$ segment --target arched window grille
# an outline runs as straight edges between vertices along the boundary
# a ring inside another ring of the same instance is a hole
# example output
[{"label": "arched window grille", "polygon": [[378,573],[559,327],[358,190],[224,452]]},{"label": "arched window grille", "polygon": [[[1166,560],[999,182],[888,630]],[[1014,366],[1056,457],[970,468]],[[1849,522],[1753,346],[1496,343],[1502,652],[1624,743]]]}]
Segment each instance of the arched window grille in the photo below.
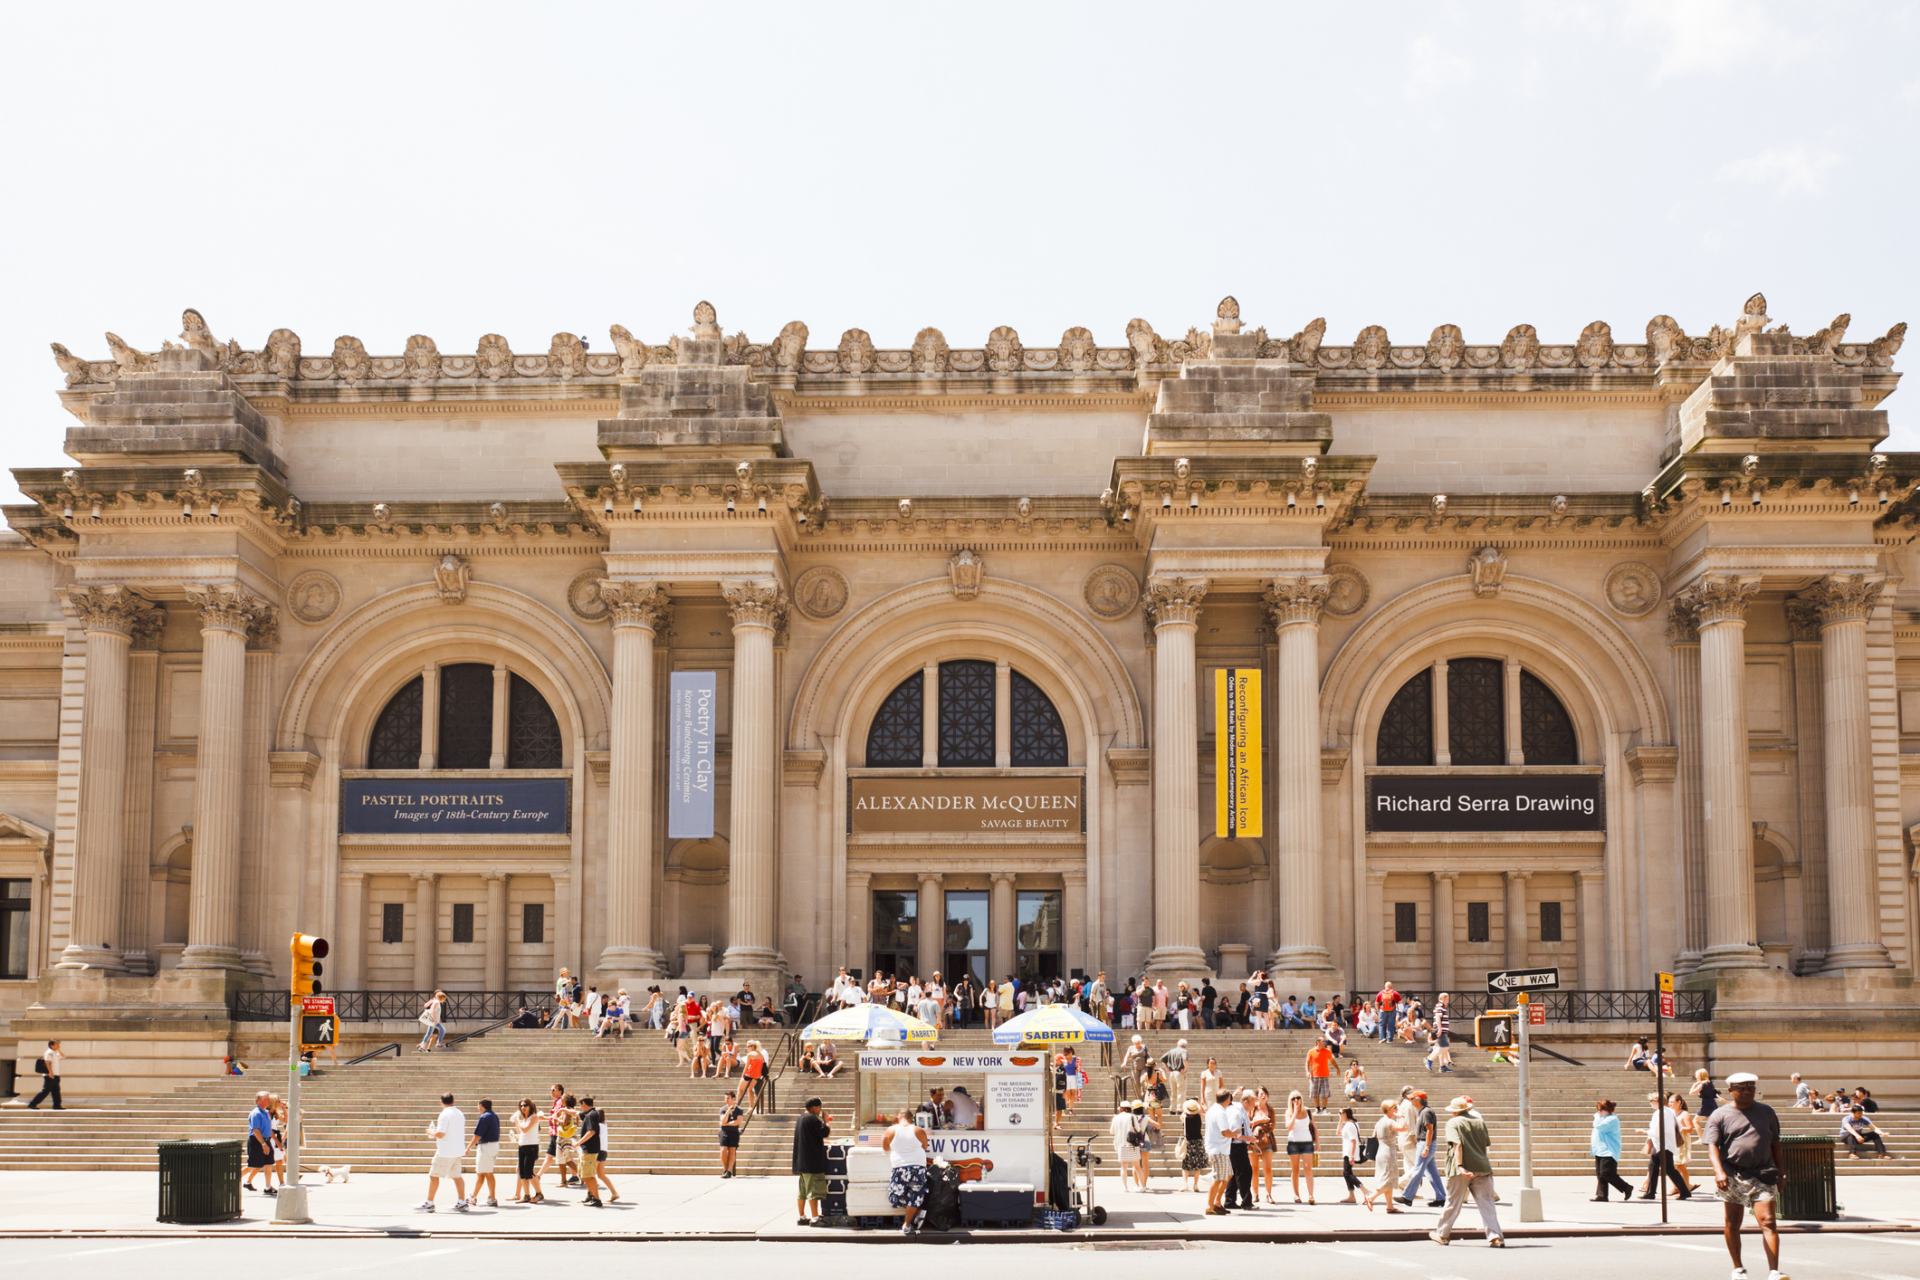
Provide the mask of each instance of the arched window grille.
[{"label": "arched window grille", "polygon": [[1433,736],[1432,670],[1425,667],[1404,683],[1388,704],[1378,732],[1376,748],[1377,763],[1383,766],[1419,766],[1435,764]]},{"label": "arched window grille", "polygon": [[[1493,658],[1452,658],[1445,663],[1449,759],[1453,766],[1505,765],[1507,761],[1505,682],[1506,662]],[[1434,688],[1432,668],[1424,668],[1410,677],[1396,692],[1383,713],[1376,741],[1376,764],[1383,766],[1422,766],[1436,763],[1432,729]],[[1519,672],[1521,756],[1527,765],[1574,765],[1579,763],[1578,737],[1571,717],[1554,690],[1528,670]]]},{"label": "arched window grille", "polygon": [[938,749],[940,767],[992,767],[995,763],[995,663],[977,660],[954,660],[939,664]]},{"label": "arched window grille", "polygon": [[[483,663],[458,663],[438,668],[437,769],[488,769],[493,760],[494,667]],[[564,746],[558,720],[544,696],[532,683],[513,673],[509,676],[504,767],[511,769],[556,769],[564,767]],[[376,718],[368,742],[367,768],[384,770],[417,770],[423,753],[424,679],[416,675],[394,694]]]},{"label": "arched window grille", "polygon": [[924,734],[923,721],[923,674],[917,671],[892,691],[875,714],[870,726],[866,752],[866,765],[873,768],[884,767],[919,768],[923,763]]},{"label": "arched window grille", "polygon": [[1505,765],[1504,664],[1498,659],[1462,658],[1447,662],[1447,698],[1449,754],[1453,765]]},{"label": "arched window grille", "polygon": [[1521,727],[1523,754],[1527,764],[1570,765],[1578,763],[1577,739],[1571,719],[1560,700],[1546,684],[1524,669],[1521,674]]},{"label": "arched window grille", "polygon": [[[944,768],[994,767],[998,759],[997,666],[991,660],[959,659],[938,665],[937,766]],[[1039,686],[1018,671],[1009,671],[1009,703],[1007,757],[1013,767],[1066,767],[1069,763],[1069,747],[1064,722],[1053,703]],[[894,688],[875,713],[868,730],[865,763],[869,768],[921,768],[933,763],[925,760],[925,673],[917,671]]]},{"label": "arched window grille", "polygon": [[419,767],[422,743],[422,722],[423,678],[416,675],[392,696],[375,721],[369,744],[367,766],[372,769],[397,770],[413,770]]},{"label": "arched window grille", "polygon": [[557,720],[546,700],[533,685],[517,674],[510,676],[507,763],[508,769],[560,769],[563,761],[561,737]]},{"label": "arched window grille", "polygon": [[492,742],[493,667],[482,663],[461,663],[444,666],[439,671],[439,712],[438,767],[445,769],[484,769],[490,766]]},{"label": "arched window grille", "polygon": [[1011,724],[1010,763],[1016,767],[1037,767],[1064,766],[1068,763],[1068,750],[1065,729],[1057,710],[1043,691],[1029,679],[1016,671],[1010,673]]}]

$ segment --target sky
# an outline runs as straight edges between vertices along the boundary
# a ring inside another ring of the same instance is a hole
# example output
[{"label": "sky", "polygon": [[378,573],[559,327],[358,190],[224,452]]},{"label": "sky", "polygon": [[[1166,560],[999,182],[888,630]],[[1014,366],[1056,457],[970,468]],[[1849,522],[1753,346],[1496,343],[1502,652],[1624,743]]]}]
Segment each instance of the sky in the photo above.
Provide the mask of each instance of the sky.
[{"label": "sky", "polygon": [[[569,329],[605,350],[612,322],[657,342],[686,329],[696,300],[712,299],[724,327],[764,340],[798,317],[821,348],[855,325],[892,347],[931,324],[964,346],[1009,323],[1031,344],[1083,323],[1109,346],[1137,314],[1165,333],[1208,322],[1221,295],[1236,294],[1248,323],[1286,334],[1323,315],[1333,344],[1376,322],[1407,344],[1451,321],[1473,342],[1495,342],[1520,321],[1563,343],[1598,318],[1630,342],[1662,311],[1699,334],[1763,289],[1775,319],[1805,334],[1847,310],[1858,341],[1920,314],[1920,4],[1690,0],[1505,4],[829,4],[196,3],[16,5],[0,8],[0,463],[57,466],[67,425],[49,341],[105,359],[104,329],[146,350],[176,336],[184,306],[251,348],[285,325],[315,354],[353,333],[375,354],[398,354],[416,331],[457,352],[496,330],[527,352]],[[1892,396],[1893,448],[1920,448],[1920,398]]]}]

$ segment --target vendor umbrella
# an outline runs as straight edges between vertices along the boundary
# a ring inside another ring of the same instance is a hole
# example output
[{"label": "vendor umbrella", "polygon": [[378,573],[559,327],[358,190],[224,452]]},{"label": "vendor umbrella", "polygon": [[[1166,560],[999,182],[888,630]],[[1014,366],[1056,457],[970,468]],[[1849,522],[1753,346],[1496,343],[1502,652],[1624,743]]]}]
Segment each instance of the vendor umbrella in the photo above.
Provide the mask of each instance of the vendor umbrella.
[{"label": "vendor umbrella", "polygon": [[1067,1003],[1042,1006],[1011,1019],[994,1029],[993,1040],[998,1045],[1061,1043],[1112,1043],[1115,1039],[1113,1028]]},{"label": "vendor umbrella", "polygon": [[802,1041],[837,1040],[890,1042],[904,1044],[930,1044],[937,1039],[937,1029],[930,1024],[882,1004],[862,1003],[845,1007],[820,1019],[804,1028],[801,1033]]}]

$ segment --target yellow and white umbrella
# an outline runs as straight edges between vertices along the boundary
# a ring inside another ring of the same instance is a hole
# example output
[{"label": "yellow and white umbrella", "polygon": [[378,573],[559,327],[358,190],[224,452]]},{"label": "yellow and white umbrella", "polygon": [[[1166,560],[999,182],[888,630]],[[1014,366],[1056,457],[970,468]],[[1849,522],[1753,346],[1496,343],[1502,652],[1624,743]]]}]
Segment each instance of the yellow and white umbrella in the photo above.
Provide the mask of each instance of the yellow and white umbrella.
[{"label": "yellow and white umbrella", "polygon": [[996,1044],[1010,1046],[1059,1043],[1113,1043],[1114,1029],[1067,1003],[1041,1006],[1007,1021],[995,1029],[992,1038]]},{"label": "yellow and white umbrella", "polygon": [[805,1027],[801,1033],[802,1041],[834,1040],[910,1044],[931,1044],[937,1039],[938,1031],[933,1025],[882,1004],[862,1003],[844,1007]]}]

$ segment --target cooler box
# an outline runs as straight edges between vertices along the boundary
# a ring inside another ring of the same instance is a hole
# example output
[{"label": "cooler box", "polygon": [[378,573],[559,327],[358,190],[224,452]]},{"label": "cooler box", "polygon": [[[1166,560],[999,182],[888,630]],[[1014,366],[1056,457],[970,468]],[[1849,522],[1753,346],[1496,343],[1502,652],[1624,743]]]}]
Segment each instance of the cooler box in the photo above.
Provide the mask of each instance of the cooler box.
[{"label": "cooler box", "polygon": [[847,1174],[847,1159],[848,1143],[828,1143],[826,1147],[827,1163],[827,1176],[844,1178]]},{"label": "cooler box", "polygon": [[984,1182],[971,1182],[960,1185],[959,1192],[961,1220],[965,1225],[1030,1225],[1034,1207],[1034,1187],[1030,1184]]},{"label": "cooler box", "polygon": [[849,1145],[846,1155],[847,1174],[846,1187],[847,1213],[854,1217],[898,1216],[903,1212],[889,1204],[887,1199],[890,1181],[890,1161],[887,1153],[876,1145]]}]

